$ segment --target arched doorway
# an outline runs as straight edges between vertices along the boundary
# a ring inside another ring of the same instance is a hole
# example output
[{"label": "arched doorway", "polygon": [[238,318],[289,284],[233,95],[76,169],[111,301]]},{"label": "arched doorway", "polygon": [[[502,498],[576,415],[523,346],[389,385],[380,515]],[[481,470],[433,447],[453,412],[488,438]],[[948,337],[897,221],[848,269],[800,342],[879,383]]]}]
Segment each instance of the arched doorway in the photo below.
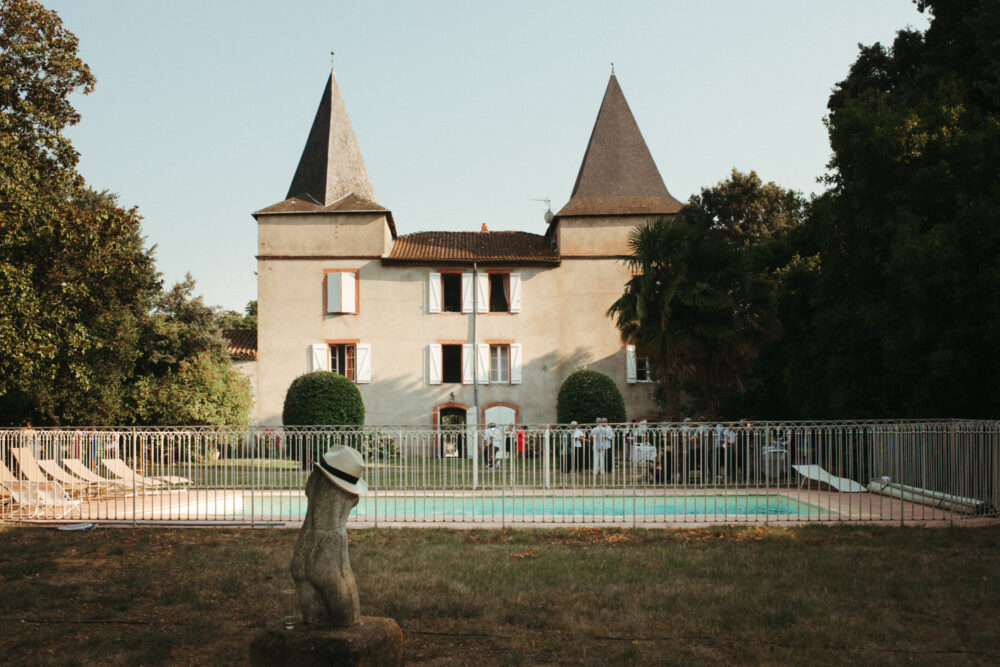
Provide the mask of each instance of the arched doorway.
[{"label": "arched doorway", "polygon": [[496,454],[498,458],[505,458],[512,450],[513,426],[518,423],[519,413],[517,406],[510,403],[499,402],[488,404],[483,411],[483,423],[484,427],[492,422],[498,426],[503,434],[504,441],[502,450]]},{"label": "arched doorway", "polygon": [[446,406],[442,406],[437,409],[437,425],[439,430],[438,447],[438,455],[443,458],[465,457],[466,453],[466,432],[467,408],[456,404],[451,404]]}]

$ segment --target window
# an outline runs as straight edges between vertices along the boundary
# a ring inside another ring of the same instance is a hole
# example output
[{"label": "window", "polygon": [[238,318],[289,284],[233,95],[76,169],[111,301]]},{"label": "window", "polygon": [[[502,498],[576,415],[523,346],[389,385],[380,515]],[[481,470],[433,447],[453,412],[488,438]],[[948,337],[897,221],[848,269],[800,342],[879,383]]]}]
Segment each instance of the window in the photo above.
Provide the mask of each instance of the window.
[{"label": "window", "polygon": [[326,313],[357,313],[359,284],[357,270],[326,270],[324,287],[326,307]]},{"label": "window", "polygon": [[651,377],[649,361],[649,357],[636,357],[636,382],[648,382],[652,381]]},{"label": "window", "polygon": [[447,383],[462,383],[462,344],[442,344],[441,349],[442,373],[442,382]]},{"label": "window", "polygon": [[450,273],[445,273],[441,275],[442,307],[443,312],[462,312],[462,274]]},{"label": "window", "polygon": [[626,346],[626,377],[627,383],[648,382],[652,382],[651,369],[648,356],[637,356],[634,344]]},{"label": "window", "polygon": [[468,272],[450,272],[430,272],[428,283],[428,313],[454,312],[473,313],[473,274]]},{"label": "window", "polygon": [[509,301],[507,296],[509,288],[509,280],[507,274],[489,274],[489,312],[509,312]]},{"label": "window", "polygon": [[331,344],[329,348],[330,359],[329,370],[344,376],[353,381],[356,379],[356,347],[352,344]]},{"label": "window", "polygon": [[490,345],[490,383],[508,383],[510,379],[509,373],[510,369],[510,345]]},{"label": "window", "polygon": [[521,365],[521,345],[507,342],[490,342],[478,345],[477,358],[477,376],[480,384],[498,383],[503,384],[520,384],[522,372]]},{"label": "window", "polygon": [[322,370],[336,372],[360,384],[371,383],[371,344],[353,341],[330,341],[310,345],[308,351],[309,360],[308,371],[315,371]]},{"label": "window", "polygon": [[476,293],[476,306],[477,312],[502,312],[519,313],[521,308],[521,277],[520,273],[494,272],[477,274]]}]

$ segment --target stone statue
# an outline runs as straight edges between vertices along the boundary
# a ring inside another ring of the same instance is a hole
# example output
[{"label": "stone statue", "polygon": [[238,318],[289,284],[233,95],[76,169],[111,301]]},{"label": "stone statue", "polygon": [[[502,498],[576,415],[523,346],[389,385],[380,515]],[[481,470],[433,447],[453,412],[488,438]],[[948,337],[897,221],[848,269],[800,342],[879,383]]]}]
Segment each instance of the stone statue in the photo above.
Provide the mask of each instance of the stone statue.
[{"label": "stone statue", "polygon": [[291,573],[295,581],[304,623],[302,627],[287,629],[266,629],[253,640],[250,647],[251,665],[262,667],[341,665],[368,665],[403,666],[403,635],[396,621],[390,618],[361,616],[356,581],[349,563],[346,524],[351,510],[367,490],[367,482],[363,479],[365,464],[360,454],[350,447],[336,446],[327,451],[315,464],[306,486],[308,509],[292,558]]},{"label": "stone statue", "polygon": [[304,624],[311,626],[346,627],[358,625],[361,621],[358,591],[355,578],[349,562],[346,524],[352,508],[358,503],[359,495],[367,492],[367,482],[362,478],[365,468],[364,460],[357,451],[349,447],[337,446],[326,452],[308,478],[306,489],[308,508],[291,563],[291,573],[296,585]]}]

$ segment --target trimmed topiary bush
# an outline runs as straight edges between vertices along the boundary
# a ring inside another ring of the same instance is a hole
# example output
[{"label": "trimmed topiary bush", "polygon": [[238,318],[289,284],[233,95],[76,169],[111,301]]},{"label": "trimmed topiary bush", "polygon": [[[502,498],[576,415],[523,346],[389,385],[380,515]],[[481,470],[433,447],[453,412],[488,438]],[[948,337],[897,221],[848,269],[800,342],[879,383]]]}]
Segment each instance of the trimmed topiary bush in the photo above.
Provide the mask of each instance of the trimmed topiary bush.
[{"label": "trimmed topiary bush", "polygon": [[361,395],[356,385],[346,377],[329,371],[315,371],[298,377],[291,384],[286,394],[282,416],[284,426],[343,425],[360,425],[364,423],[365,411]]},{"label": "trimmed topiary bush", "polygon": [[624,400],[617,386],[609,376],[594,370],[583,369],[572,372],[561,385],[557,401],[557,418],[560,423],[568,423],[573,420],[583,423],[592,423],[602,417],[613,423],[626,422],[626,413]]}]

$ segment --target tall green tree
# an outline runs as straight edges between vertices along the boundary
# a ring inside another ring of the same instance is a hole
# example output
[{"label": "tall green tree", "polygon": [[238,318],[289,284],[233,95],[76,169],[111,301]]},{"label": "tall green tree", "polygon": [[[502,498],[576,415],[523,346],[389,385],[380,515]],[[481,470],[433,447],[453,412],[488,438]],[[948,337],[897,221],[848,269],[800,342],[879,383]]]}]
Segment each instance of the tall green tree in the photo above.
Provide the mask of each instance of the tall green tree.
[{"label": "tall green tree", "polygon": [[902,30],[890,49],[878,44],[862,48],[846,79],[837,85],[829,101],[828,131],[833,152],[828,180],[832,189],[815,204],[810,225],[823,253],[811,338],[803,342],[814,353],[814,362],[802,373],[823,389],[803,395],[802,411],[816,417],[995,417],[1000,395],[995,379],[1000,373],[1000,347],[995,342],[1000,323],[1000,154],[1000,7],[991,0],[925,0],[917,6],[933,15],[927,32]]},{"label": "tall green tree", "polygon": [[158,283],[150,252],[143,248],[137,211],[121,209],[111,195],[89,191],[76,170],[78,155],[63,132],[80,118],[68,100],[73,92],[89,93],[96,82],[88,67],[78,58],[76,37],[64,28],[58,16],[38,3],[25,0],[0,1],[0,341],[0,424],[116,423],[123,415],[125,388],[135,358],[138,322],[148,308],[148,298]]},{"label": "tall green tree", "polygon": [[201,296],[195,294],[196,281],[189,274],[171,288],[154,295],[152,312],[142,321],[139,340],[140,356],[136,363],[131,416],[133,422],[146,425],[215,424],[242,424],[247,422],[252,401],[250,384],[246,377],[233,367],[217,322],[217,309],[205,304]]},{"label": "tall green tree", "polygon": [[655,219],[634,229],[629,235],[630,254],[622,258],[633,273],[623,295],[608,310],[626,343],[634,344],[638,355],[647,356],[664,397],[669,417],[680,417],[685,395],[692,400],[690,408],[716,417],[724,391],[742,389],[743,382],[762,346],[775,334],[777,328],[770,297],[770,285],[766,276],[753,268],[748,251],[733,243],[703,208],[688,205],[673,217]]},{"label": "tall green tree", "polygon": [[257,328],[257,301],[253,300],[248,302],[244,309],[244,313],[241,314],[233,310],[217,310],[215,314],[215,322],[218,328],[224,330],[233,329],[252,330]]}]

